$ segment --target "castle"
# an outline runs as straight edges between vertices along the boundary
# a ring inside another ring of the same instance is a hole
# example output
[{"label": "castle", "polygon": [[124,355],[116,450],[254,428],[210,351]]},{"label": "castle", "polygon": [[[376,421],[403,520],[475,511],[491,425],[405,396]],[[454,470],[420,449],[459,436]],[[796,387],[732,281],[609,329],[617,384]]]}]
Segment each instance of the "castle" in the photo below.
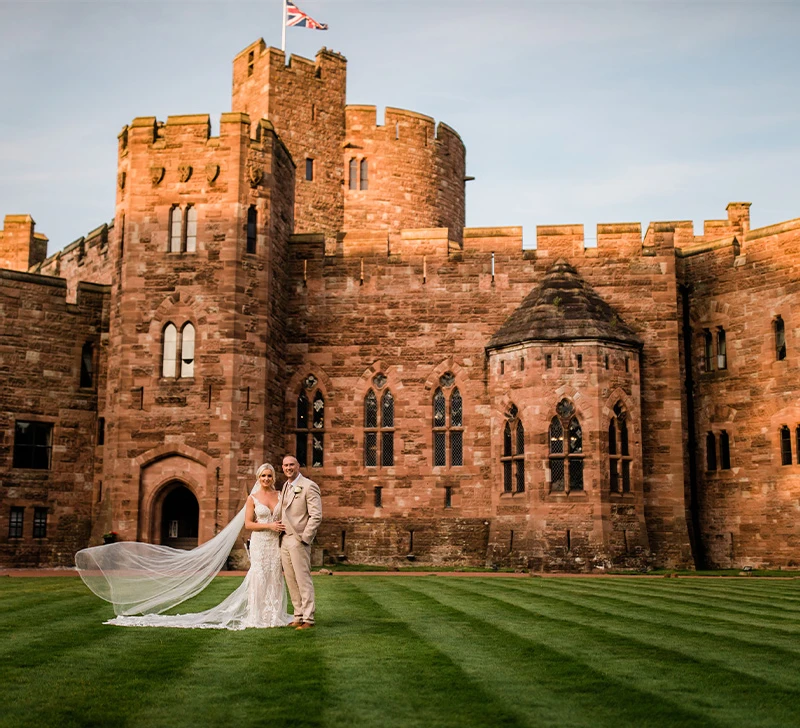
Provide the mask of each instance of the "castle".
[{"label": "castle", "polygon": [[375,107],[345,104],[346,58],[323,48],[314,61],[284,54],[258,40],[234,58],[232,105],[212,137],[208,115],[136,118],[119,133],[114,222],[97,228],[52,257],[29,215],[7,215],[0,237],[0,472],[0,563],[9,566],[70,565],[77,549],[112,537],[189,547],[209,539],[241,508],[258,464],[295,452],[307,474],[322,485],[325,517],[314,556],[328,561],[476,565],[555,570],[666,567],[793,567],[800,561],[800,290],[800,218],[751,231],[748,203],[731,202],[725,219],[708,221],[698,237],[689,221],[597,225],[597,247],[585,247],[582,225],[538,226],[535,250],[523,249],[519,227],[465,228],[465,147],[454,129],[418,113],[388,107],[379,126]]}]

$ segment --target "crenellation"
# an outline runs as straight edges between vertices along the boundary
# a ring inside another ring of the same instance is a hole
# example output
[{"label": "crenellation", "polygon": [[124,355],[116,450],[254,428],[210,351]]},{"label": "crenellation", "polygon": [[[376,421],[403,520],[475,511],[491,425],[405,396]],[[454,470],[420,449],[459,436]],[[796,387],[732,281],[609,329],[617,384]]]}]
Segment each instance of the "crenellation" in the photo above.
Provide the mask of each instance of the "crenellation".
[{"label": "crenellation", "polygon": [[586,249],[585,253],[603,257],[633,257],[641,254],[643,245],[642,234],[642,228],[640,223],[598,223],[596,230],[596,249]]},{"label": "crenellation", "polygon": [[554,261],[560,257],[572,258],[582,256],[584,252],[584,226],[580,224],[548,226],[542,225],[536,227],[536,258]]}]

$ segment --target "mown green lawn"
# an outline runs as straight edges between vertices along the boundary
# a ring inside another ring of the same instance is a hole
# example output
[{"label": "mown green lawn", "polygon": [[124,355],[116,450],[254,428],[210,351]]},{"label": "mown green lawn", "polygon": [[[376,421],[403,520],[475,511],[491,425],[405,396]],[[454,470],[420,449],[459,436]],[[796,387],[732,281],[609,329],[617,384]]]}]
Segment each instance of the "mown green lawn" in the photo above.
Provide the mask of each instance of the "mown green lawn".
[{"label": "mown green lawn", "polygon": [[[800,726],[800,581],[751,579],[531,578],[359,575],[317,576],[318,628],[305,632],[284,629],[235,632],[104,627],[111,608],[90,594],[76,578],[0,578],[0,687],[0,726],[202,727],[433,726]],[[214,603],[236,586],[238,578],[218,578],[194,604],[200,608]]]}]

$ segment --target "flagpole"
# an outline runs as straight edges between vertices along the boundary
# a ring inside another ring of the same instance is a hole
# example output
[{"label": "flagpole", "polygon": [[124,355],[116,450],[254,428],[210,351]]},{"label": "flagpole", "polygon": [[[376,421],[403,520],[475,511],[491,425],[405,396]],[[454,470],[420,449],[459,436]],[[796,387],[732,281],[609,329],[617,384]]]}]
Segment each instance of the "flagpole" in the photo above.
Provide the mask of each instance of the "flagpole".
[{"label": "flagpole", "polygon": [[286,0],[281,0],[282,8],[282,41],[281,50],[285,52],[286,48],[286,34],[287,12],[287,7]]}]

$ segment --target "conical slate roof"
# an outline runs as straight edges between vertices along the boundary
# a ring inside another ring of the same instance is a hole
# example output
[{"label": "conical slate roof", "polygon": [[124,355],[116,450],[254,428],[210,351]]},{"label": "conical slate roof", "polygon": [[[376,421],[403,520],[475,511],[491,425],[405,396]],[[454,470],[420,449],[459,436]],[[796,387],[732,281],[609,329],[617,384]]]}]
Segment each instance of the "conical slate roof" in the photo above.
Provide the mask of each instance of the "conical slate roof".
[{"label": "conical slate roof", "polygon": [[559,259],[548,271],[540,285],[533,289],[493,336],[486,348],[495,349],[531,341],[600,340],[641,347],[642,342],[638,335],[624,323],[618,314],[578,275],[576,270],[563,259]]}]

